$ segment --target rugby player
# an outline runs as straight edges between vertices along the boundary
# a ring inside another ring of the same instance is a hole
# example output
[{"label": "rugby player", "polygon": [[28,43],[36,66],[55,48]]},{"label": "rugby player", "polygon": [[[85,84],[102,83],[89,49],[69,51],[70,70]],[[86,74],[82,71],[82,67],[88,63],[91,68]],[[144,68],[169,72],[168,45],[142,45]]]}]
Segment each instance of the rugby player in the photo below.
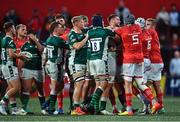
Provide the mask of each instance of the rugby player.
[{"label": "rugby player", "polygon": [[161,73],[163,69],[164,66],[160,50],[160,44],[158,35],[155,29],[156,25],[156,23],[155,19],[149,18],[146,21],[146,27],[151,35],[152,37],[151,46],[151,50],[149,56],[150,56],[151,66],[150,66],[151,68],[149,72],[147,74],[150,76],[146,79],[152,81],[152,83],[156,92],[156,97],[158,102],[160,103],[161,107],[160,111],[158,112],[163,113],[165,112],[163,101],[163,94],[160,84],[161,77]]},{"label": "rugby player", "polygon": [[18,69],[21,77],[22,79],[22,94],[21,98],[24,110],[27,111],[27,107],[29,100],[31,90],[32,86],[32,82],[35,81],[36,87],[38,91],[38,96],[41,107],[41,110],[42,114],[47,114],[43,105],[45,101],[43,86],[43,80],[42,65],[42,61],[41,54],[43,50],[43,46],[40,44],[38,39],[35,35],[34,31],[33,30],[29,30],[27,37],[28,36],[27,42],[21,47],[21,53],[22,53],[28,56],[30,60],[26,61],[24,61],[20,60],[19,63]]},{"label": "rugby player", "polygon": [[46,40],[47,59],[46,66],[46,71],[49,76],[51,80],[51,88],[49,100],[49,114],[53,114],[55,110],[55,105],[57,97],[57,94],[61,92],[62,90],[60,85],[62,84],[59,82],[63,82],[63,80],[61,80],[57,77],[59,76],[58,73],[62,76],[63,75],[63,71],[61,68],[61,72],[59,69],[58,71],[58,63],[59,65],[62,61],[63,57],[62,53],[64,48],[65,49],[69,49],[69,47],[62,38],[58,37],[64,33],[64,26],[61,24],[57,22],[53,22],[50,27],[51,36]]},{"label": "rugby player", "polygon": [[70,33],[69,36],[69,43],[73,48],[70,50],[69,65],[70,74],[72,75],[74,82],[74,86],[73,103],[73,107],[74,107],[72,111],[71,110],[71,115],[82,115],[86,113],[82,111],[80,107],[80,100],[82,91],[82,87],[85,81],[86,66],[87,60],[87,46],[86,41],[87,43],[87,36],[85,39],[85,36],[82,30],[84,27],[84,22],[82,17],[80,16],[74,16],[72,19],[73,28]]},{"label": "rugby player", "polygon": [[[2,71],[3,75],[6,80],[8,84],[8,89],[6,93],[2,99],[0,103],[0,113],[4,115],[7,115],[7,112],[5,111],[6,105],[7,105],[9,100],[11,97],[14,98],[16,93],[18,93],[21,88],[20,78],[19,77],[17,68],[16,63],[16,59],[20,59],[24,60],[26,59],[27,61],[27,57],[23,54],[17,54],[16,51],[16,46],[13,39],[15,35],[15,28],[13,24],[14,23],[8,22],[6,23],[4,23],[4,28],[6,35],[3,39],[1,43],[1,48],[2,66]],[[18,111],[17,107],[16,102],[15,103],[11,103],[12,110],[12,114],[19,114]]]},{"label": "rugby player", "polygon": [[[91,100],[90,105],[89,103],[88,109],[91,113],[94,108],[94,114],[100,114],[99,102],[101,97],[103,93],[106,89],[108,84],[109,79],[110,80],[108,68],[108,61],[107,63],[108,57],[108,37],[110,36],[114,36],[115,34],[109,29],[104,29],[103,26],[103,19],[100,15],[96,15],[92,17],[93,28],[92,29],[88,31],[87,35],[89,36],[89,43],[88,54],[87,59],[88,57],[88,70],[90,73],[90,75],[93,75],[95,79],[96,83],[96,88]],[[104,103],[103,108],[104,110],[105,105]],[[103,97],[102,98],[103,100]]]},{"label": "rugby player", "polygon": [[119,113],[119,115],[129,115],[129,116],[133,115],[132,106],[132,83],[133,79],[135,80],[138,86],[138,87],[143,93],[151,102],[153,106],[152,109],[152,114],[153,114],[160,108],[160,104],[155,100],[153,95],[151,91],[143,82],[143,65],[144,67],[143,60],[143,55],[141,37],[142,31],[140,27],[140,26],[135,24],[135,17],[132,15],[128,15],[125,19],[125,21],[126,25],[121,28],[117,29],[116,32],[122,39],[123,45],[123,58],[122,73],[125,83],[125,87],[126,103],[127,107],[125,112]]}]

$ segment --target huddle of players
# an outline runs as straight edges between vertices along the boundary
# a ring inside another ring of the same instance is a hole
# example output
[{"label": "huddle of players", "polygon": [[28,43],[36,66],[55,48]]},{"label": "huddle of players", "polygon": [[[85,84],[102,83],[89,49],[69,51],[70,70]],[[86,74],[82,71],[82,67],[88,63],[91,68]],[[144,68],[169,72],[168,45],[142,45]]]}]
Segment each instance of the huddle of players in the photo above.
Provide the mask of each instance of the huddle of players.
[{"label": "huddle of players", "polygon": [[[106,111],[106,104],[108,97],[113,94],[112,88],[113,84],[117,89],[121,103],[127,109],[124,109],[119,114],[114,103],[116,98],[110,99],[116,113],[120,115],[133,115],[134,113],[132,106],[132,94],[136,95],[141,100],[144,105],[143,113],[149,113],[149,103],[151,106],[151,113],[153,114],[160,110],[164,110],[163,103],[163,97],[159,82],[161,78],[161,71],[163,67],[162,59],[160,54],[160,50],[158,37],[154,27],[156,22],[152,19],[148,19],[146,22],[143,18],[139,18],[135,21],[134,15],[130,15],[125,18],[125,24],[123,27],[119,27],[120,23],[119,17],[115,15],[110,15],[108,19],[110,26],[105,28],[103,24],[103,18],[99,15],[92,16],[92,27],[84,27],[85,22],[82,16],[76,16],[72,18],[73,30],[72,28],[68,35],[68,42],[65,42],[62,37],[65,29],[64,25],[57,21],[52,23],[49,30],[51,34],[49,38],[47,39],[45,48],[42,47],[35,37],[29,35],[28,40],[21,49],[21,53],[17,54],[14,49],[15,49],[12,36],[13,25],[5,28],[6,35],[2,42],[6,42],[6,44],[1,43],[1,57],[5,52],[5,59],[2,58],[2,71],[5,79],[8,81],[8,85],[12,88],[8,88],[10,92],[7,91],[0,104],[0,113],[6,115],[5,109],[7,105],[9,98],[13,98],[15,93],[21,88],[20,83],[19,76],[22,77],[23,81],[27,81],[25,86],[30,86],[33,79],[38,84],[40,84],[39,98],[43,114],[55,114],[55,106],[57,95],[61,92],[63,88],[62,86],[64,70],[64,60],[66,60],[65,66],[71,80],[74,89],[70,96],[72,99],[73,104],[71,109],[71,115],[83,115],[87,113],[96,114],[111,114]],[[50,93],[49,99],[45,102],[42,85],[42,65],[45,66],[46,73],[47,73],[51,80]],[[30,87],[24,88],[22,93],[24,101],[28,102],[30,91]],[[157,93],[156,100],[147,84],[150,79]],[[22,71],[21,75],[18,74],[14,59],[18,59],[20,59],[18,66]],[[122,75],[124,81],[118,82],[116,81],[120,80],[120,75]],[[64,56],[64,52],[68,52],[67,56]],[[84,101],[82,105],[80,104],[81,100]],[[137,86],[133,85],[135,81]],[[41,58],[43,58],[43,62],[41,62]],[[3,68],[5,66],[6,72]],[[92,96],[88,97],[90,93]],[[115,61],[118,56],[117,62]],[[48,105],[48,110],[46,109]]]}]

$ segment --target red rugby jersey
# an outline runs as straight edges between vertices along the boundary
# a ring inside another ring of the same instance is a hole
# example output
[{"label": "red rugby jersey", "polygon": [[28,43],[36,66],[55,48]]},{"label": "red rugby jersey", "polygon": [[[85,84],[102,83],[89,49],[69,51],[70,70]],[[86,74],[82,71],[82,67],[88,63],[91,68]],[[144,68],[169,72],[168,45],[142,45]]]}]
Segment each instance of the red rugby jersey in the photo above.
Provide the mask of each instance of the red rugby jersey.
[{"label": "red rugby jersey", "polygon": [[160,45],[159,38],[157,33],[155,29],[148,29],[148,30],[152,37],[151,45],[150,58],[151,62],[154,63],[163,63],[162,56],[161,58]]},{"label": "red rugby jersey", "polygon": [[142,31],[139,25],[133,24],[135,25],[130,25],[129,27],[129,25],[119,28],[116,30],[115,31],[117,34],[121,36],[123,45],[123,63],[139,63],[143,62],[143,55],[142,46],[141,37]]}]

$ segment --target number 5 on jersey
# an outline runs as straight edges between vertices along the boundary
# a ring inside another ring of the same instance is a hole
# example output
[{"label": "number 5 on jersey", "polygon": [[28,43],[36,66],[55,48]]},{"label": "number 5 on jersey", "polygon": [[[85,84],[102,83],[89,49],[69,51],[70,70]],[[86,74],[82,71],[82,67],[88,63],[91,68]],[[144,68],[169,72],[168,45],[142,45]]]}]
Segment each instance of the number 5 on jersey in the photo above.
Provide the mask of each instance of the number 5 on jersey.
[{"label": "number 5 on jersey", "polygon": [[132,36],[132,40],[134,45],[137,44],[139,44],[139,38],[137,34],[133,35]]}]

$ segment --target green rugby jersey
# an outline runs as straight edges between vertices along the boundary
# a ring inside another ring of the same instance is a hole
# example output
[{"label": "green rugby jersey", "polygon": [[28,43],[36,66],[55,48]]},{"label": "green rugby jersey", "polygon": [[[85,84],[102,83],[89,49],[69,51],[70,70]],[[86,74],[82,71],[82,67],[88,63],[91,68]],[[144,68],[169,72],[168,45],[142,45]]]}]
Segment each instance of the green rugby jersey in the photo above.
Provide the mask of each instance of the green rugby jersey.
[{"label": "green rugby jersey", "polygon": [[36,44],[33,43],[29,41],[27,41],[21,48],[21,53],[27,54],[25,53],[27,53],[31,55],[29,59],[31,60],[25,61],[24,68],[30,69],[33,70],[41,70],[42,68],[42,61],[41,54],[38,49],[36,45]]},{"label": "green rugby jersey", "polygon": [[[87,60],[87,45],[85,44],[82,48],[77,50],[77,49],[72,48],[69,53],[69,64],[86,64]],[[85,37],[84,33],[77,33],[72,29],[70,33],[69,34],[69,44],[73,47],[74,44],[78,42],[81,42]]]},{"label": "green rugby jersey", "polygon": [[68,44],[67,45],[63,39],[57,36],[51,36],[53,37],[49,37],[46,41],[47,55],[48,60],[49,60],[54,63],[61,63],[63,59],[63,54],[62,56],[63,50],[64,49],[70,49],[70,46]]},{"label": "green rugby jersey", "polygon": [[[0,32],[0,55],[1,53],[1,43],[4,36],[5,36],[4,33]],[[2,63],[2,61],[0,57],[0,66]]]},{"label": "green rugby jersey", "polygon": [[107,53],[108,49],[108,37],[111,36],[115,36],[115,33],[108,29],[105,29],[101,27],[97,27],[95,28],[94,28],[90,30],[89,30],[88,34],[89,36],[88,43],[89,43],[87,55],[88,60],[94,60],[98,59],[107,60],[108,52]]},{"label": "green rugby jersey", "polygon": [[14,58],[10,58],[9,55],[8,49],[11,49],[9,48],[13,49],[14,52],[16,52],[16,46],[12,38],[8,36],[6,36],[2,39],[1,46],[1,56],[2,64],[7,64],[11,65],[16,66],[16,59]]}]

